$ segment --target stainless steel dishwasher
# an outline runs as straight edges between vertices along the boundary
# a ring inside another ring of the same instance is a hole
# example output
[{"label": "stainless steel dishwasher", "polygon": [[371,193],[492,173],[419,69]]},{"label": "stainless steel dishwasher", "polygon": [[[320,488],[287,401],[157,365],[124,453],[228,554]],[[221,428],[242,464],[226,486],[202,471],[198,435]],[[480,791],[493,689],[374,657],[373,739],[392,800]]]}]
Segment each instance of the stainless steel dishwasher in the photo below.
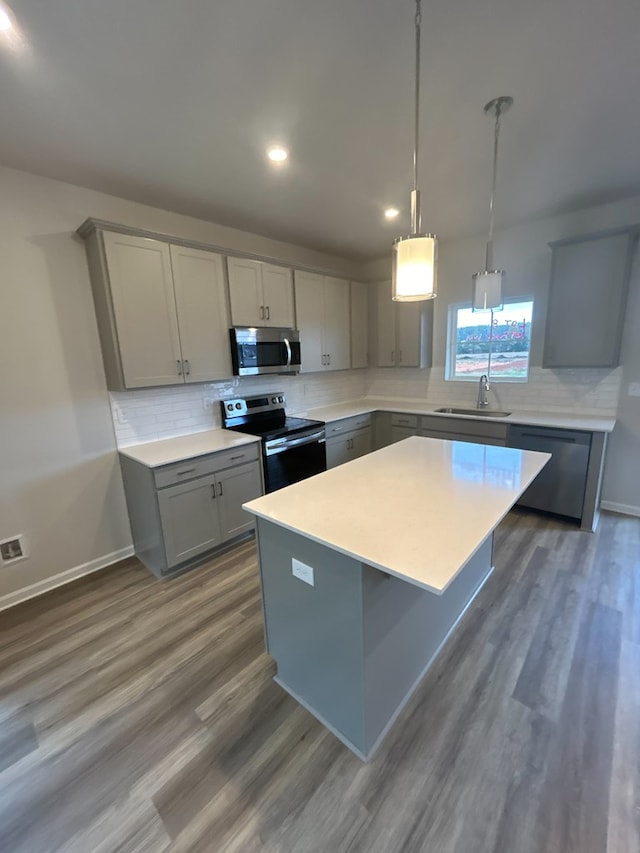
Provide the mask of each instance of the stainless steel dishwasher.
[{"label": "stainless steel dishwasher", "polygon": [[571,430],[511,425],[509,430],[508,445],[515,448],[552,453],[552,458],[521,497],[517,504],[524,506],[578,519],[582,517],[591,442],[591,433]]}]

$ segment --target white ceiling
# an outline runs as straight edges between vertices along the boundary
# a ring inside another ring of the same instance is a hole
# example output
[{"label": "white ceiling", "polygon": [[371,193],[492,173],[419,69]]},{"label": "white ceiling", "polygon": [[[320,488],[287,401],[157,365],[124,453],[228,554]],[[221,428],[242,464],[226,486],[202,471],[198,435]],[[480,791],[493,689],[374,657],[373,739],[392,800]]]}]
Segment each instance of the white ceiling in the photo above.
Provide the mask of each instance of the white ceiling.
[{"label": "white ceiling", "polygon": [[[22,58],[4,50],[0,58],[0,163],[359,260],[385,255],[394,236],[406,232],[412,175],[414,0],[36,0],[13,0],[12,6],[31,48]],[[516,104],[505,119],[501,138],[497,225],[640,194],[640,2],[626,0],[423,0],[421,184],[424,225],[446,239],[486,228],[493,128],[481,109],[495,95],[512,94]],[[264,148],[273,140],[285,141],[293,153],[288,168],[275,171],[264,161]],[[389,203],[402,208],[402,218],[392,225],[383,221],[382,208]]]}]

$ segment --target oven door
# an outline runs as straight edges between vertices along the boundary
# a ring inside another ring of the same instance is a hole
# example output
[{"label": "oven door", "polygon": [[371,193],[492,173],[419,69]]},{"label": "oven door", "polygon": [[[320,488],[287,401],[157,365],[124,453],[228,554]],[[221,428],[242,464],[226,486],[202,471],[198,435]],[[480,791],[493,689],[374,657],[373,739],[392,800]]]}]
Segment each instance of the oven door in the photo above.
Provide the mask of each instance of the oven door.
[{"label": "oven door", "polygon": [[297,330],[281,328],[261,328],[235,327],[230,330],[232,364],[234,375],[242,376],[266,374],[298,374],[301,362],[299,333]]},{"label": "oven door", "polygon": [[326,470],[326,448],[324,436],[324,430],[309,436],[289,439],[277,442],[267,442],[265,448],[264,467],[266,492],[270,493],[279,489],[320,473]]}]

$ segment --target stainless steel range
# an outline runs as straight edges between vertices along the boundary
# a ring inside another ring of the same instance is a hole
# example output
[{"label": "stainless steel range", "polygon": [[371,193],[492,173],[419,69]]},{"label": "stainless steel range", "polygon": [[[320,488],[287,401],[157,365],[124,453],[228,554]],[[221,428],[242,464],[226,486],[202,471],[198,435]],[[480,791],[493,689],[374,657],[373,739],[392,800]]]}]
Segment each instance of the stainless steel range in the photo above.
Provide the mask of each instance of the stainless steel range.
[{"label": "stainless steel range", "polygon": [[266,493],[271,492],[326,470],[325,429],[324,422],[287,416],[285,410],[286,401],[283,392],[271,392],[267,394],[221,401],[223,424],[225,428],[261,437]]}]

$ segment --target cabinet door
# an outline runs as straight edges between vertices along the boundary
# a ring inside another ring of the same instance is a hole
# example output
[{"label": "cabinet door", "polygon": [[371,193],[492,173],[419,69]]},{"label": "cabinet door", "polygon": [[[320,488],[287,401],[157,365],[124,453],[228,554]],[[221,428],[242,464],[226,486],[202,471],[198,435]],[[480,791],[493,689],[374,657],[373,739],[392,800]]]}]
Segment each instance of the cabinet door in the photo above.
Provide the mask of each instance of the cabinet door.
[{"label": "cabinet door", "polygon": [[230,303],[232,325],[241,326],[257,326],[265,324],[265,314],[262,293],[262,278],[261,263],[252,260],[231,257],[227,259],[228,268]]},{"label": "cabinet door", "polygon": [[125,387],[132,388],[183,383],[179,337],[169,248],[168,244],[156,240],[104,231],[103,239]]},{"label": "cabinet door", "polygon": [[242,509],[242,504],[262,495],[262,487],[259,462],[255,462],[228,469],[216,475],[216,486],[218,497],[218,507],[221,535],[222,541],[235,537],[254,528],[254,517]]},{"label": "cabinet door", "polygon": [[372,452],[371,428],[364,428],[353,433],[352,438],[351,454],[352,458],[357,458]]},{"label": "cabinet door", "polygon": [[215,477],[210,475],[158,491],[158,500],[167,562],[169,569],[218,545],[221,540],[218,514]]},{"label": "cabinet door", "polygon": [[351,349],[351,368],[366,368],[368,364],[368,286],[361,282],[350,282],[350,327]]},{"label": "cabinet door", "polygon": [[302,272],[295,272],[295,290],[297,325],[300,332],[301,354],[301,372],[313,372],[325,370],[325,351],[323,347],[323,326],[324,310],[323,277],[317,274]]},{"label": "cabinet door", "polygon": [[343,280],[324,276],[324,350],[328,357],[328,368],[332,370],[346,369],[350,368],[350,325],[349,304],[350,298],[349,283]]},{"label": "cabinet door", "polygon": [[623,322],[627,296],[633,241],[628,233],[586,239],[553,247],[552,269],[544,343],[543,368],[612,367],[618,365]]},{"label": "cabinet door", "polygon": [[262,268],[263,300],[265,313],[264,325],[276,327],[294,328],[293,292],[292,271],[283,267],[263,263]]},{"label": "cabinet door", "polygon": [[377,339],[376,343],[377,365],[381,367],[391,367],[396,365],[396,305],[391,297],[391,282],[379,282],[376,286],[376,319]]},{"label": "cabinet door", "polygon": [[397,327],[397,338],[396,365],[406,367],[420,367],[421,319],[422,303],[415,302],[411,303],[396,303]]},{"label": "cabinet door", "polygon": [[417,427],[404,427],[393,425],[391,428],[391,442],[394,443],[402,440],[408,437],[417,435],[418,431]]},{"label": "cabinet door", "polygon": [[326,453],[327,469],[331,469],[348,461],[353,458],[350,444],[351,434],[344,434],[331,439],[327,439],[326,444]]},{"label": "cabinet door", "polygon": [[225,294],[222,260],[221,256],[210,252],[176,246],[170,247],[185,382],[202,382],[231,377],[232,371],[228,339],[229,320]]}]

